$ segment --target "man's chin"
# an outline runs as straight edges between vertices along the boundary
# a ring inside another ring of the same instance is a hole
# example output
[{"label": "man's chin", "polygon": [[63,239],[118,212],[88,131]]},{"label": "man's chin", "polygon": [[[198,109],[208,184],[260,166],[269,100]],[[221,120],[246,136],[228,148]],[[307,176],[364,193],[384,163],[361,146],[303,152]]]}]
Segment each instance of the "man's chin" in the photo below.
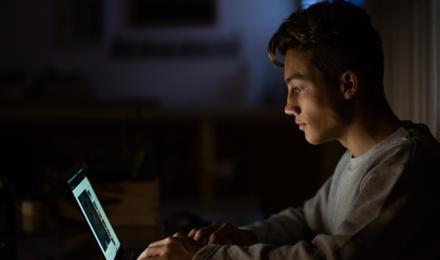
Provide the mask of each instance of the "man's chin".
[{"label": "man's chin", "polygon": [[311,144],[314,145],[316,145],[316,141],[311,136],[305,132],[304,131],[306,141]]},{"label": "man's chin", "polygon": [[313,145],[317,145],[327,142],[327,140],[323,140],[319,138],[317,138],[312,135],[308,134],[305,131],[305,138],[307,142]]},{"label": "man's chin", "polygon": [[307,140],[308,143],[312,145],[318,145],[323,143],[321,142],[315,142]]}]

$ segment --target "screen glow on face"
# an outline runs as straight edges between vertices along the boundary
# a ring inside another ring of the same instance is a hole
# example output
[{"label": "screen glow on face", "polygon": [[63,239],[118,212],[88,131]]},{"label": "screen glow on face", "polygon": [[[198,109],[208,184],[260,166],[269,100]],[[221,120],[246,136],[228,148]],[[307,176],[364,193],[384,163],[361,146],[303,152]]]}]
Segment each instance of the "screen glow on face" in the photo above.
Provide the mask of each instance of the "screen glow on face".
[{"label": "screen glow on face", "polygon": [[120,243],[98,199],[86,176],[78,185],[78,186],[74,188],[73,193],[80,207],[82,212],[94,235],[101,249],[105,256],[106,260],[114,260],[120,247]]}]

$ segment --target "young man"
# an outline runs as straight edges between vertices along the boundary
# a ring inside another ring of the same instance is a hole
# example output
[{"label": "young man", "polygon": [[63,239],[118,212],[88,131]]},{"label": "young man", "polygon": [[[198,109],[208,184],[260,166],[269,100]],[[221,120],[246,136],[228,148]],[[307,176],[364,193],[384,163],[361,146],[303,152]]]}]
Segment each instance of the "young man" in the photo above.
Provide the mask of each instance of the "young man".
[{"label": "young man", "polygon": [[[336,139],[348,149],[339,162],[332,177],[323,185],[316,195],[305,203],[303,208],[289,208],[265,221],[239,228],[226,224],[215,223],[207,227],[191,231],[188,237],[179,233],[173,237],[151,244],[139,258],[176,259],[385,259],[440,259],[440,146],[425,125],[400,121],[393,113],[386,100],[383,87],[383,55],[380,36],[371,25],[370,18],[363,9],[341,0],[316,4],[294,13],[282,24],[269,43],[269,56],[276,65],[283,66],[288,92],[286,114],[293,115],[308,142],[315,145]],[[284,65],[279,61],[276,54],[277,50],[284,56]]]}]

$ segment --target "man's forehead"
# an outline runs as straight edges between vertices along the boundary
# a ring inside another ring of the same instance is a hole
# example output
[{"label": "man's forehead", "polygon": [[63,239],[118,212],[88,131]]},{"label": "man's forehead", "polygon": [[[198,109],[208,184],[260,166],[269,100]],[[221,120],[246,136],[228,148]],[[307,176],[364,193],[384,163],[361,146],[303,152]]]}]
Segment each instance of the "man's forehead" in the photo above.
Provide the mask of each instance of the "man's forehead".
[{"label": "man's forehead", "polygon": [[310,51],[301,51],[293,49],[289,49],[286,53],[284,60],[284,64],[288,66],[307,66],[307,64],[309,64],[310,59],[312,55]]},{"label": "man's forehead", "polygon": [[284,61],[284,76],[286,83],[289,81],[296,79],[300,80],[305,78],[305,73],[306,75],[309,69],[309,62],[310,54],[307,52],[301,52],[296,50],[290,49],[286,52],[286,53]]}]

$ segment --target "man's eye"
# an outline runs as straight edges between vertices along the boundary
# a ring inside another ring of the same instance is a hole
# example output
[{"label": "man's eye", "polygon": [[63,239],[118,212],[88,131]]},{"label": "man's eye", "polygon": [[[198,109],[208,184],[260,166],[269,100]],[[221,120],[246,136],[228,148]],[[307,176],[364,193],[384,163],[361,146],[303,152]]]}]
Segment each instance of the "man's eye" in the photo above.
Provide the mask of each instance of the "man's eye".
[{"label": "man's eye", "polygon": [[303,91],[301,90],[303,89],[299,87],[295,87],[293,88],[299,92]]}]

